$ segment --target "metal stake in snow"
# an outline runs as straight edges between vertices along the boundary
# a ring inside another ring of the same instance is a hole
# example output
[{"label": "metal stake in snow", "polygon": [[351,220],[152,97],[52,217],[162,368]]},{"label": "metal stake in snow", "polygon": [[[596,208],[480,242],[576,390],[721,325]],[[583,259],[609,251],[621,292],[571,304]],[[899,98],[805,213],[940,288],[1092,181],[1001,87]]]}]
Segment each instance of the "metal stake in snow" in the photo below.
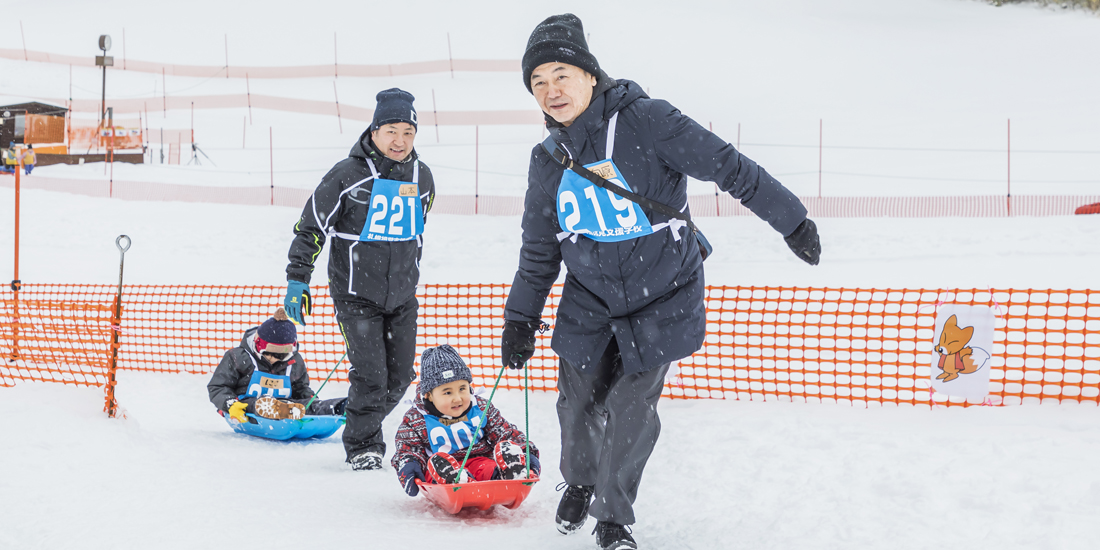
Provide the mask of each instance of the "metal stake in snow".
[{"label": "metal stake in snow", "polygon": [[120,251],[120,268],[118,288],[116,296],[114,312],[111,323],[112,327],[111,358],[108,369],[106,392],[106,409],[109,417],[114,418],[116,414],[117,406],[114,395],[115,379],[121,327],[121,311],[122,289],[124,266],[124,256],[131,244],[130,238],[126,235],[120,235],[116,240],[116,246]]}]

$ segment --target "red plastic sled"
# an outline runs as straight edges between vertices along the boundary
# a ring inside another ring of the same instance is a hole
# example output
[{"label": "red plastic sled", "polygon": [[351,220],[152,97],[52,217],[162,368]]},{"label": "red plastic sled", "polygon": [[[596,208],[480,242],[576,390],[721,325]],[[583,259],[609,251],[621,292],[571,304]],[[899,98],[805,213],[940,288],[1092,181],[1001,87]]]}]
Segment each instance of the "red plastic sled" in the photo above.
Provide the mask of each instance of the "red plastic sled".
[{"label": "red plastic sled", "polygon": [[481,510],[486,510],[495,505],[503,505],[510,509],[518,508],[527,497],[534,484],[540,480],[537,476],[525,479],[479,481],[457,484],[434,484],[417,480],[416,482],[423,494],[431,501],[450,514],[456,514],[465,507],[475,507]]},{"label": "red plastic sled", "polygon": [[1078,207],[1075,211],[1075,214],[1079,215],[1088,214],[1100,214],[1100,203],[1094,203],[1092,204],[1086,205]]}]

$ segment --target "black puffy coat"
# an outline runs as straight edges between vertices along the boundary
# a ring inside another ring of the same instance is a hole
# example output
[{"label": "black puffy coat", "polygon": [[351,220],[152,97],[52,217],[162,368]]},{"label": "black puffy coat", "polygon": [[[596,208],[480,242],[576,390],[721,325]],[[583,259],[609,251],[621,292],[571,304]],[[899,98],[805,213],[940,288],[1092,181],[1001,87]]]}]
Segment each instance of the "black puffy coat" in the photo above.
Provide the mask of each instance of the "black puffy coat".
[{"label": "black puffy coat", "polygon": [[216,368],[208,385],[209,400],[221,411],[228,411],[227,401],[239,399],[250,403],[249,412],[254,412],[251,406],[255,398],[240,399],[248,390],[249,383],[255,370],[271,374],[285,375],[289,365],[292,392],[290,400],[305,405],[315,395],[311,388],[306,363],[296,349],[289,360],[270,364],[263,360],[255,348],[255,336],[259,327],[254,327],[246,331],[239,346],[226,352]]},{"label": "black puffy coat", "polygon": [[[564,233],[557,218],[557,191],[564,169],[538,144],[532,152],[522,225],[523,233],[519,267],[506,303],[505,320],[528,321],[538,320],[564,260],[567,274],[554,328],[552,348],[563,359],[583,370],[598,360],[612,337],[617,338],[625,373],[641,372],[691,355],[701,347],[705,335],[704,278],[703,262],[694,235],[683,226],[620,242],[603,242]],[[808,214],[799,199],[750,159],[663,100],[650,99],[634,81],[612,81],[603,74],[589,107],[569,127],[550,128],[555,140],[581,165],[604,160],[609,119],[618,112],[613,160],[635,193],[687,212],[687,176],[716,183],[785,237],[794,231]],[[651,224],[670,221],[666,216],[647,210]],[[718,249],[717,254],[733,253]]]},{"label": "black puffy coat", "polygon": [[390,311],[414,297],[419,277],[419,262],[422,246],[422,239],[392,242],[359,241],[359,236],[367,222],[374,180],[366,159],[370,158],[383,179],[411,182],[417,164],[419,169],[418,185],[421,203],[425,217],[430,209],[435,195],[434,181],[428,166],[419,160],[415,150],[403,161],[397,162],[384,156],[374,147],[368,130],[360,138],[345,159],[336,164],[325,176],[305,205],[300,219],[294,228],[295,236],[288,255],[287,279],[309,283],[316,258],[321,252],[328,237],[332,237],[328,267],[329,288],[333,298],[339,301],[364,300],[383,311]]}]

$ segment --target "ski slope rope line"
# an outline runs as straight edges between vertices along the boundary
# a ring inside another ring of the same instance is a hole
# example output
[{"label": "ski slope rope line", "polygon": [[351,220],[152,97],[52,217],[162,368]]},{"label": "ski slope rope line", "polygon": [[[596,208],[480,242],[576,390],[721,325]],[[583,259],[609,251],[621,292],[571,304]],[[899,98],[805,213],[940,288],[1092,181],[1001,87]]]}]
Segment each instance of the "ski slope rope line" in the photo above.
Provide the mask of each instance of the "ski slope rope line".
[{"label": "ski slope rope line", "polygon": [[[984,218],[1018,216],[1040,217],[1073,215],[1081,206],[1100,202],[1100,195],[1013,195],[1010,199],[1001,195],[981,195],[977,196],[863,196],[835,197],[799,196],[812,218],[852,218],[875,217],[918,218],[959,217]],[[217,186],[151,182],[65,179],[35,175],[21,181],[22,188],[68,193],[93,197],[141,201],[163,201],[285,207],[301,209],[314,189],[273,186]],[[457,215],[519,216],[523,211],[523,196],[454,194],[436,196],[432,212]],[[754,216],[751,212],[729,194],[691,194],[688,199],[692,215],[696,217]],[[0,188],[14,188],[14,177],[0,174]],[[168,156],[180,159],[180,151],[169,149]]]},{"label": "ski slope rope line", "polygon": [[[119,63],[112,67],[112,71],[128,71],[164,74],[169,76],[206,78],[212,75],[233,78],[281,79],[285,78],[380,77],[419,75],[450,72],[521,72],[520,60],[483,60],[469,59],[437,60],[391,64],[333,64],[298,66],[242,66],[173,64],[129,59],[118,59]],[[96,68],[93,56],[76,56],[29,50],[0,48],[0,58],[64,65]]]}]

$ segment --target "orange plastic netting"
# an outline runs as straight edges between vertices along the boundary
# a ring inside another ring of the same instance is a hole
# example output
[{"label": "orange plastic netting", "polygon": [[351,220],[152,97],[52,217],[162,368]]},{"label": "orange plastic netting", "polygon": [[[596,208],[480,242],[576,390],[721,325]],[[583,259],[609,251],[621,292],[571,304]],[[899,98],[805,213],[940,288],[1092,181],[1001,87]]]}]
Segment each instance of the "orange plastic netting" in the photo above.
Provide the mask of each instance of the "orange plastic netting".
[{"label": "orange plastic netting", "polygon": [[[989,404],[1062,401],[1100,403],[1100,290],[934,289],[850,289],[711,286],[707,291],[708,334],[702,350],[676,363],[664,391],[666,397],[887,404],[974,404],[930,392],[936,307],[943,303],[990,305],[997,314],[991,374]],[[245,330],[266,320],[281,302],[285,288],[277,286],[126,285],[124,289],[116,368],[120,370],[210,374],[226,350],[238,345]],[[6,359],[0,366],[0,385],[13,385],[18,381],[43,381],[102,386],[109,378],[115,285],[27,285],[17,294],[9,290],[0,293],[0,351]],[[503,310],[509,284],[421,285],[418,349],[446,343],[455,347],[469,363],[478,385],[492,385],[500,369],[498,359]],[[315,309],[307,327],[299,327],[299,340],[313,380],[322,380],[345,353],[328,290],[315,287]],[[549,347],[551,332],[539,337],[539,348],[528,368],[532,389],[554,390],[557,361]],[[501,380],[501,388],[523,388],[519,371],[508,371]],[[553,320],[561,287],[551,294],[543,319]],[[332,378],[347,380],[346,360]]]}]

